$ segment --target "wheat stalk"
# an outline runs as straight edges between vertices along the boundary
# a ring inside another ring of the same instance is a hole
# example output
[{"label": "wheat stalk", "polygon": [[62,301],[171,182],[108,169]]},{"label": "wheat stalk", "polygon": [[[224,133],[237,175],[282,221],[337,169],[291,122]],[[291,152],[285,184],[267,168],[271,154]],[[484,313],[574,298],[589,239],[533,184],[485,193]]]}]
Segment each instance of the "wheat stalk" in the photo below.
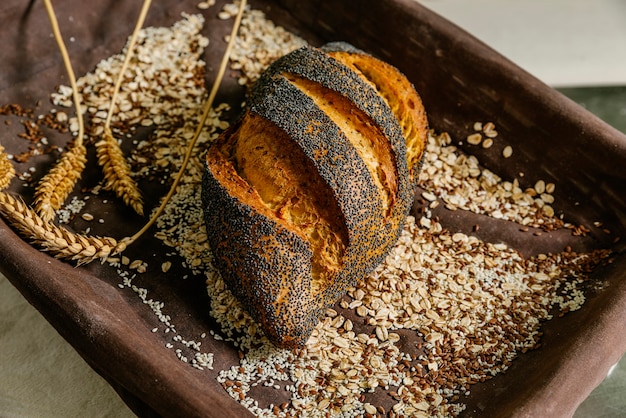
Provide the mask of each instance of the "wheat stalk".
[{"label": "wheat stalk", "polygon": [[8,187],[12,179],[15,175],[15,170],[12,164],[4,150],[4,146],[0,145],[0,190],[3,190]]},{"label": "wheat stalk", "polygon": [[139,215],[143,215],[143,203],[141,195],[136,183],[131,176],[131,171],[129,166],[118,143],[112,135],[110,128],[106,127],[102,139],[95,144],[98,164],[102,167],[105,180],[105,189],[114,191],[118,197],[122,198],[125,204],[132,207]]},{"label": "wheat stalk", "polygon": [[[79,123],[79,137],[61,158],[55,167],[43,178],[35,194],[36,210],[31,209],[22,199],[0,191],[0,213],[23,235],[29,238],[32,242],[59,259],[76,261],[78,265],[86,264],[100,258],[103,262],[110,256],[121,253],[129,245],[139,238],[156,221],[175,192],[189,161],[196,142],[201,133],[223,77],[242,17],[247,0],[241,0],[239,11],[234,23],[228,45],[224,54],[213,86],[204,107],[200,122],[192,139],[189,144],[182,165],[169,191],[147,224],[131,237],[127,237],[118,242],[113,238],[76,234],[63,227],[53,224],[54,211],[60,207],[82,173],[86,162],[86,150],[82,142],[84,130],[75,79],[64,47],[61,40],[50,0],[43,0],[46,5],[56,38],[61,48],[72,85]],[[121,152],[115,157],[107,151],[108,158],[124,158]],[[116,142],[110,134],[110,141]]]},{"label": "wheat stalk", "polygon": [[35,192],[35,210],[41,215],[44,220],[49,221],[54,218],[56,210],[61,207],[81,176],[86,162],[86,150],[83,144],[84,130],[84,125],[75,75],[63,40],[61,35],[55,13],[50,0],[43,0],[45,5],[54,36],[60,50],[73,93],[73,98],[76,110],[76,115],[79,129],[78,134],[73,146],[66,151],[49,173],[40,180]]},{"label": "wheat stalk", "polygon": [[125,58],[116,80],[104,126],[104,133],[102,139],[95,144],[97,152],[98,164],[102,167],[105,181],[105,188],[114,191],[118,197],[122,198],[125,203],[133,208],[139,215],[143,215],[143,204],[140,191],[136,183],[131,176],[131,171],[128,163],[124,156],[118,141],[114,138],[110,127],[116,100],[127,68],[130,61],[137,37],[150,7],[151,0],[144,0],[142,8],[133,32],[128,43]]},{"label": "wheat stalk", "polygon": [[0,192],[0,211],[15,229],[45,251],[60,259],[76,261],[78,265],[86,264],[98,259],[105,261],[109,256],[114,255],[124,250],[125,244],[117,242],[114,238],[77,234],[43,219],[21,199],[4,192]]},{"label": "wheat stalk", "polygon": [[87,161],[85,145],[74,143],[74,145],[65,152],[52,168],[40,181],[36,189],[34,196],[34,207],[36,212],[46,221],[51,221],[55,216],[56,211],[62,206],[70,192],[72,191],[77,181],[80,177]]},{"label": "wheat stalk", "polygon": [[226,69],[230,55],[235,42],[237,33],[242,19],[244,10],[246,6],[246,0],[241,0],[239,6],[238,13],[233,24],[229,40],[221,61],[214,83],[203,108],[203,112],[198,125],[194,134],[188,145],[182,164],[166,196],[163,198],[159,207],[144,226],[132,236],[124,238],[122,241],[125,245],[129,245],[134,242],[153,225],[164,210],[167,204],[175,192],[182,178],[190,159],[197,140],[202,132],[206,120],[210,112]]}]

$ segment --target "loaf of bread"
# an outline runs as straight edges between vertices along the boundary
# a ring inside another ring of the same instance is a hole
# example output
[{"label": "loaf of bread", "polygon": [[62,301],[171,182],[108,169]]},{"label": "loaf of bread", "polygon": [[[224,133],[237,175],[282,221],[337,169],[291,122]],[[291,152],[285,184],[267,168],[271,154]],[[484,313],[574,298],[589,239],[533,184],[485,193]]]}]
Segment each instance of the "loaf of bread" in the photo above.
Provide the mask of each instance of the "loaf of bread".
[{"label": "loaf of bread", "polygon": [[421,100],[412,85],[396,68],[344,43],[331,43],[322,48],[304,47],[281,58],[270,66],[251,90],[244,113],[238,122],[220,136],[208,149],[203,186],[203,202],[208,236],[216,264],[229,288],[261,326],[268,338],[281,347],[295,348],[304,344],[322,315],[359,280],[370,274],[383,259],[397,240],[413,201],[416,178],[427,135],[427,119]]}]

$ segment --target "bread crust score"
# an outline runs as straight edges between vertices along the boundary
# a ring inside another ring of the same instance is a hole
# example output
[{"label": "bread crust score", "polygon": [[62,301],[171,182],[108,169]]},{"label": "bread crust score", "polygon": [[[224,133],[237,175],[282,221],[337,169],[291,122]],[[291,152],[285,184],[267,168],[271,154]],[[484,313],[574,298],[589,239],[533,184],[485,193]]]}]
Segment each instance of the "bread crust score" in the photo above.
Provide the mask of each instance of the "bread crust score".
[{"label": "bread crust score", "polygon": [[215,262],[229,288],[261,326],[270,340],[281,347],[296,348],[304,344],[322,315],[358,281],[371,273],[395,244],[413,202],[418,170],[427,135],[427,119],[421,100],[411,84],[396,68],[344,43],[332,43],[321,48],[303,47],[279,59],[268,68],[251,90],[243,116],[211,145],[207,153],[202,192],[208,238],[215,257]]}]

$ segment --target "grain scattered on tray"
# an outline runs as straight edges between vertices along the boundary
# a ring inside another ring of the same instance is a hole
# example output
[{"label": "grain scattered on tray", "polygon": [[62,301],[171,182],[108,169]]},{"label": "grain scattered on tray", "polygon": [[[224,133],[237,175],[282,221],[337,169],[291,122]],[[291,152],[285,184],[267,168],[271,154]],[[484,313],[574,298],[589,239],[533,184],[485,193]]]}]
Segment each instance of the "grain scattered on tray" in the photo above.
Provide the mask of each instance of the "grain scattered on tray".
[{"label": "grain scattered on tray", "polygon": [[73,196],[68,203],[67,203],[60,209],[56,211],[57,221],[62,224],[68,224],[73,217],[77,214],[80,213],[86,204],[86,201],[76,196]]},{"label": "grain scattered on tray", "polygon": [[[166,313],[165,304],[150,297],[148,289],[138,286],[133,283],[138,274],[145,273],[145,270],[140,268],[146,264],[139,261],[129,264],[138,263],[136,271],[131,273],[132,266],[127,267],[110,259],[111,266],[116,269],[117,274],[121,281],[117,286],[122,289],[131,289],[152,312],[161,324],[164,334],[168,334],[172,336],[164,346],[169,349],[175,349],[175,354],[180,360],[190,364],[193,367],[200,370],[209,369],[213,369],[213,364],[214,354],[210,352],[201,351],[201,343],[192,339],[188,340],[179,333],[170,315]],[[153,327],[150,332],[155,333],[159,331],[160,327]]]},{"label": "grain scattered on tray", "polygon": [[[463,398],[471,393],[472,386],[506,370],[516,357],[540,344],[542,321],[578,308],[584,303],[583,285],[588,270],[607,257],[607,253],[579,254],[570,251],[527,258],[505,245],[485,243],[472,236],[447,230],[427,211],[421,218],[408,218],[397,245],[376,271],[353,288],[322,320],[301,352],[292,352],[274,347],[228,289],[212,263],[211,251],[206,241],[200,194],[203,152],[197,152],[179,188],[157,223],[156,238],[182,259],[183,267],[193,274],[205,274],[211,313],[220,329],[210,329],[200,335],[229,343],[239,352],[239,361],[215,372],[225,392],[259,416],[362,416],[387,413],[399,416],[455,416],[464,410]],[[206,92],[204,85],[204,68],[198,57],[209,41],[199,35],[202,17],[187,16],[172,28],[147,28],[142,31],[135,61],[123,88],[116,113],[120,126],[133,127],[151,120],[155,135],[139,144],[130,158],[140,177],[156,172],[174,174],[195,127]],[[519,223],[521,228],[536,227],[547,229],[563,227],[563,222],[551,210],[556,186],[544,179],[505,180],[480,165],[477,157],[461,153],[447,133],[430,133],[420,180],[424,198],[434,206],[441,200],[450,210],[466,210]],[[241,72],[240,84],[251,84],[271,61],[304,44],[303,40],[276,26],[258,10],[247,10],[230,67]],[[156,317],[160,326],[148,328],[169,336],[164,346],[182,361],[200,370],[215,368],[213,353],[201,351],[201,342],[182,337],[164,305],[133,281],[140,274],[148,274],[146,262],[122,256],[112,264],[121,280],[118,287],[132,290]],[[87,111],[95,118],[93,133],[98,134],[99,113],[107,108],[115,70],[121,63],[122,55],[103,61],[94,72],[79,80]],[[229,125],[221,119],[227,105],[216,106],[197,145],[201,150]],[[475,146],[498,136],[493,122],[477,122],[473,128]],[[280,404],[263,405],[254,397],[258,390],[267,391],[281,400]],[[71,106],[70,92],[62,86],[53,98],[58,106]],[[406,333],[422,337],[416,347],[402,346]],[[388,405],[377,404],[374,397],[382,392],[388,395]],[[160,260],[161,271],[171,273],[171,260]],[[222,18],[232,18],[233,5],[221,9]],[[163,67],[175,81],[160,79]],[[575,231],[585,234],[584,226]],[[150,55],[158,50],[159,58]]]},{"label": "grain scattered on tray", "polygon": [[425,163],[420,174],[420,182],[423,187],[443,201],[449,210],[462,209],[516,222],[524,226],[553,230],[566,225],[556,213],[550,216],[542,211],[543,202],[535,199],[537,192],[535,188],[536,183],[545,184],[545,180],[539,180],[523,189],[520,183],[525,178],[505,180],[490,170],[481,166],[477,157],[463,153],[460,149],[453,145],[451,137],[447,133],[437,134],[431,131],[424,158]]},{"label": "grain scattered on tray", "polygon": [[[201,107],[206,99],[206,90],[204,84],[204,63],[200,57],[209,41],[199,33],[205,20],[201,15],[186,15],[171,28],[147,27],[140,31],[130,64],[131,69],[126,72],[113,113],[113,127],[120,126],[126,130],[114,129],[116,138],[125,138],[137,128],[149,124],[154,128],[153,139],[139,143],[129,161],[135,170],[134,177],[145,177],[155,172],[174,171],[173,160],[182,158],[180,153],[192,135],[198,121]],[[104,120],[113,88],[113,81],[123,64],[125,49],[120,53],[100,62],[94,70],[76,81],[85,111],[91,115],[89,134],[96,138],[103,133]],[[51,95],[53,104],[61,106],[71,105],[71,89],[61,85],[57,92]],[[151,153],[160,157],[157,161],[150,161],[144,156]],[[207,139],[204,134],[197,145],[201,148]],[[74,130],[70,121],[70,130]]]},{"label": "grain scattered on tray", "polygon": [[482,140],[482,135],[479,133],[475,133],[468,135],[466,139],[469,144],[473,145],[477,145],[481,144]]},{"label": "grain scattered on tray", "polygon": [[[350,290],[342,312],[332,311],[317,328],[303,351],[290,360],[292,353],[274,348],[256,333],[246,335],[246,328],[253,324],[229,293],[216,272],[212,272],[208,283],[210,295],[222,301],[212,305],[214,315],[230,326],[226,334],[243,333],[238,346],[247,353],[240,364],[222,372],[218,379],[229,393],[259,415],[270,414],[270,410],[256,407],[253,398],[246,396],[249,389],[271,378],[291,393],[291,406],[296,414],[324,415],[326,408],[333,414],[357,417],[365,412],[365,400],[372,393],[382,390],[398,394],[394,409],[399,415],[448,416],[462,412],[463,404],[457,402],[470,391],[473,383],[484,381],[505,370],[518,355],[537,346],[541,335],[540,322],[552,318],[552,308],[562,312],[578,309],[585,300],[580,286],[584,279],[582,270],[595,262],[594,255],[561,254],[525,259],[515,251],[503,245],[486,244],[474,237],[446,231],[438,222],[430,219],[429,228],[420,227],[413,218],[409,218],[398,244],[382,265],[365,282]],[[423,346],[412,354],[401,351],[399,344],[403,332],[412,332],[423,336]],[[351,320],[347,331],[344,326],[356,300],[364,321],[356,332]],[[257,370],[285,370],[285,362],[290,374],[264,373]],[[228,386],[229,381],[243,382],[236,390]]]},{"label": "grain scattered on tray", "polygon": [[[278,58],[306,44],[304,40],[267,19],[262,11],[253,9],[248,6],[242,20],[238,35],[230,58],[232,70],[241,70],[242,74],[239,80],[241,85],[250,85],[258,79],[265,68]],[[232,18],[236,15],[238,6],[234,4],[226,4],[222,12]]]},{"label": "grain scattered on tray", "polygon": [[[183,15],[183,19],[169,27],[149,27],[141,30],[134,53],[119,94],[113,119],[117,138],[131,138],[138,127],[150,126],[152,132],[149,138],[137,143],[129,159],[138,178],[157,175],[167,184],[179,169],[188,142],[195,131],[207,93],[204,79],[205,69],[202,54],[209,41],[199,33],[205,20],[201,15]],[[210,261],[207,248],[200,207],[195,199],[202,172],[202,162],[198,156],[189,166],[177,194],[157,223],[157,237],[169,246],[180,247],[189,254],[184,264],[196,274],[201,272],[201,264]],[[132,282],[135,278],[148,271],[148,264],[140,259],[132,260],[125,255],[108,260],[121,279],[118,288],[131,289],[151,310],[162,326],[152,328],[152,332],[161,331],[170,338],[164,347],[172,349],[179,359],[200,370],[213,368],[213,354],[200,350],[200,343],[179,334],[163,303],[149,296],[149,290]],[[77,81],[85,112],[91,114],[89,134],[94,137],[101,136],[115,77],[124,59],[123,51],[100,62],[92,72],[86,74]],[[197,143],[199,157],[206,143],[214,139],[219,131],[228,127],[228,123],[219,118],[228,105],[217,105],[213,110]],[[88,196],[82,199],[75,197],[58,213],[60,222],[69,222],[84,206]],[[54,105],[70,108],[72,89],[61,85],[51,96]],[[58,122],[67,121],[69,130],[75,133],[77,126],[74,118],[67,119],[65,112],[55,111]],[[161,263],[161,271],[168,272],[172,263],[168,260]],[[97,185],[89,192],[95,196],[99,194],[101,186]],[[88,220],[91,216],[84,212],[83,219]],[[98,222],[105,223],[101,217]]]}]

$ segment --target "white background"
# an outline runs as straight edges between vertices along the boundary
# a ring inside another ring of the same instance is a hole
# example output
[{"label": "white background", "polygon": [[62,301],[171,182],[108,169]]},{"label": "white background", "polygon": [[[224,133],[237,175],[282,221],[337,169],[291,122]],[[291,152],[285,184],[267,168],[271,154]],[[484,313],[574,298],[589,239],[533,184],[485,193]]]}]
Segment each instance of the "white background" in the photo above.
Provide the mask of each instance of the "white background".
[{"label": "white background", "polygon": [[556,87],[619,85],[626,85],[626,0],[420,0],[422,4],[452,21],[546,83]]}]

